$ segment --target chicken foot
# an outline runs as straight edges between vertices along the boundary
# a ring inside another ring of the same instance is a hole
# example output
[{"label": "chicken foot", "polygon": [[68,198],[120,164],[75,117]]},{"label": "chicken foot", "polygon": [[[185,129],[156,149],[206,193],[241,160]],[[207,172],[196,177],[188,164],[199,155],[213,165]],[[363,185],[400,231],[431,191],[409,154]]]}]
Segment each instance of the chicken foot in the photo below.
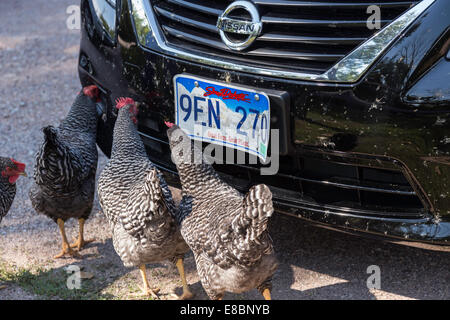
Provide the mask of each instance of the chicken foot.
[{"label": "chicken foot", "polygon": [[161,290],[158,288],[151,289],[148,281],[145,264],[144,264],[139,267],[143,282],[143,288],[141,288],[143,292],[144,295],[148,296],[152,296],[153,299],[158,299],[157,293]]},{"label": "chicken foot", "polygon": [[62,250],[58,255],[54,256],[54,260],[55,259],[61,258],[67,254],[75,258],[80,258],[81,256],[71,248],[69,244],[66,236],[64,222],[62,219],[58,218],[57,221],[58,226],[61,234],[62,240]]},{"label": "chicken foot", "polygon": [[176,265],[178,269],[181,279],[183,287],[183,294],[177,298],[180,300],[183,300],[190,299],[194,296],[190,291],[187,283],[184,268],[183,259],[181,258],[177,260]]},{"label": "chicken foot", "polygon": [[266,301],[267,300],[272,300],[271,297],[271,293],[269,289],[267,288],[263,290],[262,294]]},{"label": "chicken foot", "polygon": [[79,235],[77,241],[71,244],[70,247],[73,248],[77,248],[79,252],[86,244],[93,242],[96,239],[85,240],[84,237],[84,228],[85,220],[84,218],[80,218],[79,220],[78,218],[79,226]]}]

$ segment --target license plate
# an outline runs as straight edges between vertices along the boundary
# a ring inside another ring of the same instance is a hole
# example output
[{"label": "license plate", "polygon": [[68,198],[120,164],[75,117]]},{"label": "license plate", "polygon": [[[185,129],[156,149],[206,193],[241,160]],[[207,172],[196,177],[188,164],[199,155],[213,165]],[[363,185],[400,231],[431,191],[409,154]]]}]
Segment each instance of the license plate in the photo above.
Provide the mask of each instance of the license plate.
[{"label": "license plate", "polygon": [[194,76],[181,74],[174,76],[176,124],[181,128],[193,139],[216,144],[243,151],[258,157],[264,162],[266,161],[270,128],[270,105],[269,98],[265,93],[233,85],[202,79]]}]

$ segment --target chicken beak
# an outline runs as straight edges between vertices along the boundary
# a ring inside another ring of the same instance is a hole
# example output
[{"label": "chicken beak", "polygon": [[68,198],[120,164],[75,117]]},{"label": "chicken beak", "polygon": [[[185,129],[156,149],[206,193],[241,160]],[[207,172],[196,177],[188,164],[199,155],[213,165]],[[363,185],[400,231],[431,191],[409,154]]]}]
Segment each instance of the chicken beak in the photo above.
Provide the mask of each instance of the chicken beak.
[{"label": "chicken beak", "polygon": [[27,177],[29,176],[25,173],[27,172],[22,172],[18,174],[21,176]]}]

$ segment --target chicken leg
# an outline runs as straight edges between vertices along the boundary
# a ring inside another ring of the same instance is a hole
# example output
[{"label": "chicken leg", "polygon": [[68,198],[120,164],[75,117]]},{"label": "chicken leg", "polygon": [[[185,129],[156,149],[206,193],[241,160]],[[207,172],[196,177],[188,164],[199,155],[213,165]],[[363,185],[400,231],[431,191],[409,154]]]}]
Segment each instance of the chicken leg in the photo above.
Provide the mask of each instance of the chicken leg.
[{"label": "chicken leg", "polygon": [[79,220],[78,218],[79,226],[79,235],[77,241],[71,244],[70,247],[73,248],[77,248],[79,252],[86,244],[93,242],[96,239],[85,240],[84,237],[84,228],[85,220],[84,218],[80,218]]},{"label": "chicken leg", "polygon": [[185,274],[183,260],[182,258],[181,258],[177,260],[176,265],[178,269],[181,279],[183,287],[183,294],[179,297],[177,297],[181,300],[191,299],[194,295],[190,292],[186,279]]},{"label": "chicken leg", "polygon": [[54,259],[62,258],[64,255],[68,254],[73,257],[77,258],[81,257],[80,256],[77,252],[73,251],[68,242],[67,239],[65,231],[64,222],[62,219],[58,218],[57,221],[58,226],[62,237],[62,250],[58,255],[54,256]]},{"label": "chicken leg", "polygon": [[270,290],[266,288],[266,289],[263,290],[262,294],[266,301],[267,300],[272,300],[271,298],[271,294]]},{"label": "chicken leg", "polygon": [[145,264],[144,264],[139,267],[143,282],[143,286],[142,290],[144,295],[148,296],[152,296],[153,299],[158,299],[157,293],[158,293],[160,289],[159,288],[151,289],[149,284],[146,272],[146,268]]}]

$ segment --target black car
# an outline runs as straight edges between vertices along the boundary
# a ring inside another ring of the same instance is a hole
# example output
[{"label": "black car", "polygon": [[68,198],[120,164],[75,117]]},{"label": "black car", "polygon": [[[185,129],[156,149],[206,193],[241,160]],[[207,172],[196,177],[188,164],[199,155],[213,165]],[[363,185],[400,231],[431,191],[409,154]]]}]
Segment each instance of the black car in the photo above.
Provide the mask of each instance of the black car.
[{"label": "black car", "polygon": [[[178,185],[175,167],[171,160],[164,121],[179,122],[174,116],[201,98],[189,91],[179,105],[178,78],[188,79],[197,86],[204,83],[224,89],[238,98],[241,91],[254,96],[255,101],[264,95],[270,105],[270,128],[279,130],[278,152],[268,151],[271,157],[279,156],[280,165],[277,175],[260,175],[260,168],[265,166],[263,159],[254,164],[215,164],[216,168],[229,183],[244,191],[254,184],[265,183],[271,188],[278,211],[336,229],[418,241],[449,243],[450,236],[450,0],[407,1],[403,0],[261,0],[241,1],[219,0],[81,0],[82,19],[79,73],[82,85],[97,84],[102,90],[102,102],[97,105],[102,114],[97,143],[106,155],[110,155],[113,127],[117,113],[113,102],[119,96],[130,96],[139,103],[138,129],[148,150],[149,158],[165,172],[171,184]],[[195,110],[195,119],[202,110]]]}]

